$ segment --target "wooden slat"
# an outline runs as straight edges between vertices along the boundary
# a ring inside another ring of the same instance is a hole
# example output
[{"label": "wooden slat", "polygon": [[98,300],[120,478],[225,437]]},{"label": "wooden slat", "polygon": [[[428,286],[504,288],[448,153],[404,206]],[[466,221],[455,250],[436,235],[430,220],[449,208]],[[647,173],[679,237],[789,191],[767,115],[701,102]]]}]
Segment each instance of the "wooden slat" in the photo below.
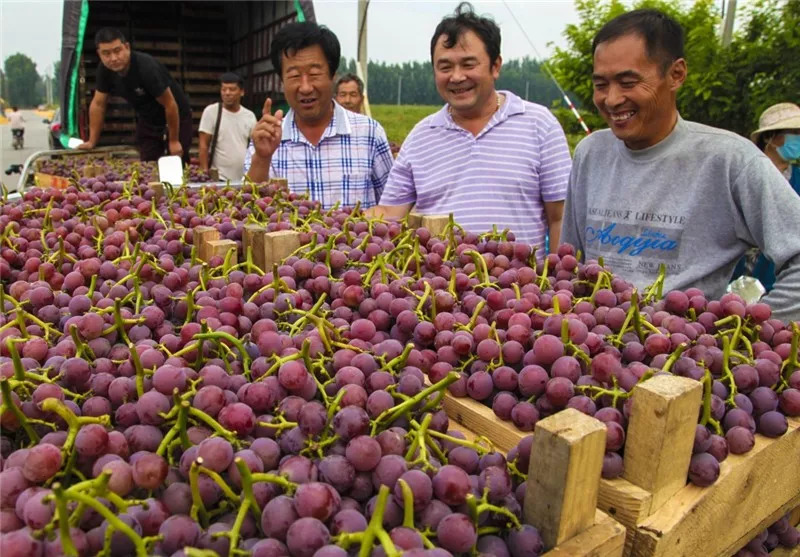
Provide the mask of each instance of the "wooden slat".
[{"label": "wooden slat", "polygon": [[625,527],[627,531],[625,555],[629,555],[635,535],[636,525],[649,515],[652,501],[652,494],[622,478],[614,479],[601,479],[599,488],[598,501],[598,508],[606,512]]},{"label": "wooden slat", "polygon": [[623,477],[632,483],[650,492],[652,496],[651,510],[656,509],[681,488],[685,485],[690,461],[702,391],[702,386],[698,381],[682,377],[663,375],[654,377],[635,387],[633,394],[634,406],[628,426],[625,450]]},{"label": "wooden slat", "polygon": [[688,557],[718,555],[730,555],[787,512],[800,504],[800,419],[790,419],[788,433],[774,440],[757,434],[754,449],[743,455],[730,455],[721,465],[721,472],[716,484],[703,488],[688,484],[659,509],[638,526],[631,554],[638,557]]},{"label": "wooden slat", "polygon": [[527,481],[527,490],[524,501],[524,521],[537,527],[547,548],[556,547],[593,526],[596,510],[598,489],[606,443],[606,426],[597,419],[570,408],[549,416],[536,424]]},{"label": "wooden slat", "polygon": [[274,264],[278,265],[301,245],[299,232],[292,230],[281,230],[265,234],[265,251],[264,270],[267,272],[271,271]]},{"label": "wooden slat", "polygon": [[594,525],[576,536],[545,553],[542,557],[619,557],[623,556],[626,528],[601,511],[597,510]]},{"label": "wooden slat", "polygon": [[199,259],[206,262],[210,261],[211,253],[209,245],[211,241],[219,240],[220,234],[218,230],[212,226],[198,226],[193,229],[193,245],[195,246],[197,253]]},{"label": "wooden slat", "polygon": [[458,398],[447,392],[444,397],[443,404],[446,412],[451,419],[488,438],[500,450],[507,452],[517,445],[522,438],[533,432],[522,432],[511,423],[499,419],[492,410],[483,404],[468,397]]}]

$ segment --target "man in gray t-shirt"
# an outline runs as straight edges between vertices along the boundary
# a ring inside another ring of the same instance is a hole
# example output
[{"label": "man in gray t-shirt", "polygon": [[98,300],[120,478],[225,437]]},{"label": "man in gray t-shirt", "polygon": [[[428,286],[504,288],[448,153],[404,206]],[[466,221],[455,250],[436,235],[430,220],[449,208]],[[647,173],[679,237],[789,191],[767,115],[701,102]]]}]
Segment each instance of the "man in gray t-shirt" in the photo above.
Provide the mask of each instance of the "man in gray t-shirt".
[{"label": "man in gray t-shirt", "polygon": [[680,119],[675,98],[688,73],[683,54],[683,31],[678,23],[657,10],[636,10],[615,18],[599,31],[593,42],[594,70],[594,103],[611,128],[593,133],[579,144],[575,152],[565,208],[562,241],[574,244],[588,260],[602,257],[608,266],[641,289],[655,280],[660,262],[667,265],[666,289],[701,288],[710,299],[722,296],[736,263],[749,246],[757,246],[774,262],[779,275],[773,291],[765,298],[779,319],[800,319],[800,200],[783,176],[751,142],[732,133]]},{"label": "man in gray t-shirt", "polygon": [[[243,81],[239,75],[231,72],[221,75],[220,102],[211,104],[204,109],[199,126],[199,155],[201,168],[207,170],[211,167],[218,168],[220,179],[238,182],[242,180],[244,159],[252,130],[257,121],[254,113],[241,105],[241,100],[244,94]],[[220,109],[222,111],[217,132],[217,139],[214,143],[214,134]],[[211,149],[213,143],[213,160]]]}]

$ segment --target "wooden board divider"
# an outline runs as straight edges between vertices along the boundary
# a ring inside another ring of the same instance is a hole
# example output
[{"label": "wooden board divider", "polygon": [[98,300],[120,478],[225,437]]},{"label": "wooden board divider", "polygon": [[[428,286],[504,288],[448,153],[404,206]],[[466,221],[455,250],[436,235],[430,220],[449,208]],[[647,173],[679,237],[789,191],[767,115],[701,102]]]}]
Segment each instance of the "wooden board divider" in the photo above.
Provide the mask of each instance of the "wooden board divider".
[{"label": "wooden board divider", "polygon": [[87,178],[91,178],[95,177],[104,173],[103,168],[99,165],[92,163],[90,163],[83,166],[82,171],[82,176]]},{"label": "wooden board divider", "polygon": [[567,409],[541,420],[536,424],[528,474],[527,487],[524,503],[524,517],[526,522],[536,526],[547,548],[555,547],[594,525],[598,492],[606,440],[606,428],[601,422],[574,409]]},{"label": "wooden board divider", "polygon": [[153,191],[153,196],[157,203],[159,201],[164,197],[164,183],[155,181],[157,182],[148,182],[148,188]]},{"label": "wooden board divider", "polygon": [[207,248],[208,261],[210,261],[213,257],[218,256],[224,261],[228,255],[229,252],[233,252],[229,259],[229,265],[235,265],[238,263],[237,254],[237,242],[233,240],[223,239],[221,240],[212,240],[204,244]]},{"label": "wooden board divider", "polygon": [[246,224],[243,228],[242,243],[243,253],[243,257],[246,258],[249,249],[251,253],[252,262],[264,272],[270,271],[265,267],[266,263],[266,240],[267,228],[259,224]]},{"label": "wooden board divider", "polygon": [[209,262],[211,255],[211,251],[209,245],[208,247],[209,242],[219,240],[220,234],[216,228],[212,226],[198,226],[193,229],[193,243],[196,249],[198,258],[205,262]]},{"label": "wooden board divider", "polygon": [[429,215],[420,213],[416,211],[411,211],[408,215],[407,220],[409,228],[425,228],[430,232],[432,236],[439,236],[445,229],[449,223],[450,215]]},{"label": "wooden board divider", "polygon": [[[592,519],[587,528],[546,552],[542,557],[621,557],[624,546],[625,528],[611,517],[599,510],[591,506]],[[448,431],[458,431],[464,434],[467,440],[473,441],[480,436],[467,427],[451,419]],[[526,496],[526,501],[530,499]]]},{"label": "wooden board divider", "polygon": [[[788,418],[788,432],[775,439],[756,434],[754,449],[742,455],[729,455],[722,464],[719,479],[709,487],[698,487],[686,481],[700,402],[700,383],[687,378],[659,375],[636,387],[633,397],[635,410],[632,415],[627,434],[623,477],[600,480],[597,507],[627,528],[625,554],[637,557],[660,557],[729,556],[786,513],[800,505],[800,418]],[[501,420],[486,405],[468,398],[457,398],[447,393],[444,399],[444,407],[449,417],[488,439],[499,449],[507,452],[531,432],[520,431],[512,423]]]},{"label": "wooden board divider", "polygon": [[450,219],[449,215],[423,215],[422,217],[421,226],[429,231],[432,236],[438,236],[443,233],[449,223]]},{"label": "wooden board divider", "polygon": [[265,242],[265,266],[263,270],[270,273],[275,263],[279,265],[292,253],[300,247],[300,233],[292,230],[280,230],[282,231],[269,232],[264,236]]}]

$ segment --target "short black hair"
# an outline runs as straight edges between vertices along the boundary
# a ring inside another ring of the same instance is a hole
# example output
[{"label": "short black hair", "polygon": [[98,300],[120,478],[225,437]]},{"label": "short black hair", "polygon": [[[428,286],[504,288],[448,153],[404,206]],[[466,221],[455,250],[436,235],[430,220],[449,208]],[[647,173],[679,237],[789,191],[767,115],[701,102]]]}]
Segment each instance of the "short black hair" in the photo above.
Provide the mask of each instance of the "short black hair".
[{"label": "short black hair", "polygon": [[611,41],[629,34],[636,34],[644,38],[648,58],[661,65],[662,74],[666,73],[672,63],[677,60],[684,57],[684,32],[682,26],[674,19],[668,15],[656,9],[638,9],[623,14],[606,23],[595,36],[592,43],[592,56],[600,43]]},{"label": "short black hair", "polygon": [[473,31],[483,42],[490,60],[490,64],[494,64],[500,55],[501,39],[500,29],[491,18],[478,16],[469,2],[461,2],[453,14],[444,18],[437,26],[432,37],[430,47],[431,60],[433,61],[434,51],[439,38],[444,34],[446,38],[444,44],[445,48],[453,48],[460,37],[467,31]]},{"label": "short black hair", "polygon": [[323,51],[328,63],[330,76],[333,77],[339,65],[341,51],[338,39],[334,33],[326,27],[310,22],[295,22],[287,25],[279,30],[273,39],[271,46],[271,61],[278,74],[282,76],[282,55],[290,56],[299,50],[315,45],[319,45]]},{"label": "short black hair", "polygon": [[118,39],[124,43],[128,42],[124,34],[120,29],[113,27],[105,27],[100,29],[96,32],[94,42],[97,49],[99,45],[105,43],[110,43]]},{"label": "short black hair", "polygon": [[356,82],[360,94],[363,95],[364,91],[364,83],[356,74],[352,73],[346,73],[339,78],[336,83],[335,91],[338,92],[339,87],[342,83],[346,83],[354,81]]},{"label": "short black hair", "polygon": [[232,72],[225,72],[220,77],[220,82],[224,84],[236,83],[240,88],[244,88],[244,79],[236,73]]}]

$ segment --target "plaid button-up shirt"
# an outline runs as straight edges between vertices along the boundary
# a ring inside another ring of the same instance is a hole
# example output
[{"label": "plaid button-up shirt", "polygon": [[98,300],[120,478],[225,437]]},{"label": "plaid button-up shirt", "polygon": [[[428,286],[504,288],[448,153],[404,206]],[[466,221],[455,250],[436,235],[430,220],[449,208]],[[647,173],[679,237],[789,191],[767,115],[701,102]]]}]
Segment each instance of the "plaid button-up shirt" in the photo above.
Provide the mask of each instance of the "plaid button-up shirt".
[{"label": "plaid button-up shirt", "polygon": [[[331,121],[316,146],[312,145],[297,127],[292,109],[286,114],[282,126],[282,140],[271,160],[270,177],[287,178],[291,192],[302,194],[308,193],[312,200],[319,201],[326,210],[339,202],[343,206],[353,207],[359,200],[363,208],[374,206],[379,200],[393,163],[393,158],[385,132],[380,124],[369,117],[348,111],[334,101],[334,113]],[[244,173],[248,173],[255,147],[251,139],[244,162]]]}]

